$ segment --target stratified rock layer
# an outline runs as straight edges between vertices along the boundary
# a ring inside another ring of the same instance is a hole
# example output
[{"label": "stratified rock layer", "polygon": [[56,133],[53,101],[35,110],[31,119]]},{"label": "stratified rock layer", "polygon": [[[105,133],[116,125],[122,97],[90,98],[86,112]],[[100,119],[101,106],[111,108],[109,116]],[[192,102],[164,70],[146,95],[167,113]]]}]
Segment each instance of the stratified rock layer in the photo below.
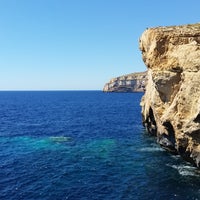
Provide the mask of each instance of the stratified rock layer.
[{"label": "stratified rock layer", "polygon": [[196,166],[200,167],[200,23],[188,25],[152,28],[146,30],[142,35],[140,39],[140,48],[142,52],[143,59],[148,69],[146,92],[141,101],[143,120],[143,124],[152,135],[156,135],[157,139],[161,146],[175,154],[179,154],[188,161],[192,162]]},{"label": "stratified rock layer", "polygon": [[144,92],[145,88],[146,80],[146,72],[142,72],[138,73],[134,73],[126,75],[111,79],[109,83],[106,83],[103,89],[104,92]]}]

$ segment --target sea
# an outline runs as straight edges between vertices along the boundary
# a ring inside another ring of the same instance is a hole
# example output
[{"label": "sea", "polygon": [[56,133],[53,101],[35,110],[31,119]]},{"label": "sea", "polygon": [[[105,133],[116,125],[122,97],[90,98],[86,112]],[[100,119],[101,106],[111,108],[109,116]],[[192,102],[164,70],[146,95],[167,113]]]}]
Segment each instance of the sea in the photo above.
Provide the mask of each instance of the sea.
[{"label": "sea", "polygon": [[149,136],[142,125],[140,102],[143,93],[104,93],[100,91],[1,91],[0,95],[0,200],[7,200],[120,200],[188,200],[200,200],[200,171],[177,156],[172,155],[161,148],[156,142],[156,138]]}]

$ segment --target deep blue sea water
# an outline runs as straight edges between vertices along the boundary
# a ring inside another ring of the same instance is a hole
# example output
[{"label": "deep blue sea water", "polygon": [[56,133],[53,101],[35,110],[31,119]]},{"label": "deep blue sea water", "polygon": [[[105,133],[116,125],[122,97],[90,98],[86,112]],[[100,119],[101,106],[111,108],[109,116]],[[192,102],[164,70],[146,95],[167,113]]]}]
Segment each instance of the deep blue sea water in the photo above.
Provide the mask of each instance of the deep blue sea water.
[{"label": "deep blue sea water", "polygon": [[66,199],[75,200],[140,200],[181,199],[200,199],[200,172],[179,157],[168,154],[157,145],[154,138],[148,136],[141,124],[141,111],[139,103],[143,93],[103,93],[99,91],[69,91],[55,92],[0,92],[0,199],[11,200],[62,200]]}]

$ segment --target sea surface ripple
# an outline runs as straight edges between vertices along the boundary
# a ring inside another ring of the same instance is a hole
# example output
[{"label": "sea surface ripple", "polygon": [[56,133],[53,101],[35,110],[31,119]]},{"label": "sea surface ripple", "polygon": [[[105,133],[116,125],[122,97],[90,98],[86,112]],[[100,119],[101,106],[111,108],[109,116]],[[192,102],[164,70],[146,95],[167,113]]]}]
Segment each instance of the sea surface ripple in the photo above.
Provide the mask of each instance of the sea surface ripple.
[{"label": "sea surface ripple", "polygon": [[148,136],[141,124],[141,109],[139,105],[143,93],[103,93],[99,91],[65,91],[59,92],[0,92],[0,187],[0,200],[62,200],[66,199],[75,200],[125,200],[166,199],[171,200],[194,199],[200,199],[200,172],[188,163],[184,162],[179,156],[172,156],[159,147],[156,143],[154,138]]}]

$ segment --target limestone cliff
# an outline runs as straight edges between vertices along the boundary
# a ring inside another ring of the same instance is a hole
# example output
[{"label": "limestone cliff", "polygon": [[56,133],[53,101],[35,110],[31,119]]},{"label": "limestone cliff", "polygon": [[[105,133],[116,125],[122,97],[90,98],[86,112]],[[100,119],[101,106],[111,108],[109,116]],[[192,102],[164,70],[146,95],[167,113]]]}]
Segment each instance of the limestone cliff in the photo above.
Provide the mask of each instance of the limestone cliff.
[{"label": "limestone cliff", "polygon": [[188,161],[192,162],[196,166],[200,167],[200,23],[195,24],[180,26],[149,28],[143,33],[140,39],[140,48],[142,52],[144,62],[148,68],[148,73],[147,77],[148,81],[145,94],[141,102],[143,119],[143,124],[151,134],[156,135],[157,139],[161,146],[175,154],[179,154]]},{"label": "limestone cliff", "polygon": [[144,92],[146,80],[146,72],[141,72],[139,73],[134,73],[126,75],[111,79],[109,83],[106,83],[103,89],[104,92]]}]

